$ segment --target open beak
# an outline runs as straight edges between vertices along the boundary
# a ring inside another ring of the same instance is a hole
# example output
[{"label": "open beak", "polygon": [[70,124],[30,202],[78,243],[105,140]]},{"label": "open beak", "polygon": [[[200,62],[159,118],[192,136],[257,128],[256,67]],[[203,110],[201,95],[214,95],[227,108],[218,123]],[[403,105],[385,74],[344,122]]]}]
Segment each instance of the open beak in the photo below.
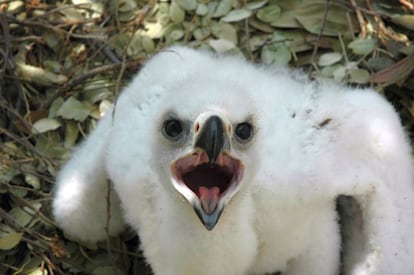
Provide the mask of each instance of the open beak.
[{"label": "open beak", "polygon": [[244,166],[241,161],[230,154],[230,139],[226,131],[225,123],[217,115],[212,115],[204,121],[195,135],[194,149],[186,155],[172,162],[171,167],[170,166],[173,185],[176,189],[187,201],[191,203],[197,215],[201,221],[208,230],[212,230],[217,223],[225,206],[237,192],[240,186],[240,182],[243,176]]}]

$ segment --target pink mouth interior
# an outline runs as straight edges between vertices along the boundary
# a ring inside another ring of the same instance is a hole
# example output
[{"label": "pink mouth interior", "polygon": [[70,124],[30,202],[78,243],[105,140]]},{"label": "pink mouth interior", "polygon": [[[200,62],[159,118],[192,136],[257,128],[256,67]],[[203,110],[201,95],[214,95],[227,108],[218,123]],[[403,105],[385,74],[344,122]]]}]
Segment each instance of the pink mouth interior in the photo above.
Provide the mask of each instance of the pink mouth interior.
[{"label": "pink mouth interior", "polygon": [[216,208],[219,200],[233,185],[237,185],[241,179],[243,172],[243,166],[240,161],[225,153],[221,153],[214,164],[209,164],[207,154],[203,151],[196,151],[194,153],[175,161],[172,166],[172,172],[174,177],[181,183],[187,186],[200,200],[202,208],[207,214],[211,214]]}]

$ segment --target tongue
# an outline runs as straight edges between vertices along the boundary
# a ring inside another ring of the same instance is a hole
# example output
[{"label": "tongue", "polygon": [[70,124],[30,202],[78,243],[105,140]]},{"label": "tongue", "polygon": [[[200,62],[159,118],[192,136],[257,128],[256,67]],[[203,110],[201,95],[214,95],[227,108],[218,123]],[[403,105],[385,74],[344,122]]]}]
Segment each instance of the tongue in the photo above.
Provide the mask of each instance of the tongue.
[{"label": "tongue", "polygon": [[200,200],[202,208],[203,209],[205,213],[209,215],[213,213],[217,207],[219,192],[220,194],[220,189],[216,186],[209,188],[204,186],[200,186],[199,188]]}]

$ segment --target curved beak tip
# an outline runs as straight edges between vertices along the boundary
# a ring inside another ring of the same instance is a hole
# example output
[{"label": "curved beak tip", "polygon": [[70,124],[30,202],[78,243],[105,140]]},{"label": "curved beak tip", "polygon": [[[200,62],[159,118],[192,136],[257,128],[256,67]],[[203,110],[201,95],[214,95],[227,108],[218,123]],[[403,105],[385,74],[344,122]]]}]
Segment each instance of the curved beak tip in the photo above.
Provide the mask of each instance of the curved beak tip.
[{"label": "curved beak tip", "polygon": [[207,119],[204,124],[199,134],[195,143],[195,146],[200,148],[204,150],[207,154],[209,158],[209,164],[214,164],[217,158],[222,151],[228,149],[229,145],[228,137],[225,133],[224,123],[219,116],[214,115]]}]

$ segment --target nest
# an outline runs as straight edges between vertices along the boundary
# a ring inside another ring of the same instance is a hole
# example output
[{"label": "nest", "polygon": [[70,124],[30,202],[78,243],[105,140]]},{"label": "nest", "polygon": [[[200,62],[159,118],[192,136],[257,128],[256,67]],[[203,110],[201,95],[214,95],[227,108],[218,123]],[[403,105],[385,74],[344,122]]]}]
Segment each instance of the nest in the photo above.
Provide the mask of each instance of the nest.
[{"label": "nest", "polygon": [[252,62],[300,67],[309,72],[309,77],[326,77],[351,85],[373,87],[388,98],[398,111],[410,137],[414,135],[414,47],[412,42],[414,26],[414,5],[409,1],[347,1],[299,0],[285,1],[263,0],[252,1],[230,0],[217,1],[197,0],[148,1],[136,0],[101,1],[83,0],[61,1],[17,0],[0,1],[0,270],[0,274],[152,274],[139,251],[139,238],[129,231],[98,244],[79,243],[66,237],[57,227],[51,214],[50,205],[55,176],[61,164],[69,157],[72,148],[92,130],[101,116],[112,104],[120,91],[149,57],[168,45],[182,44],[197,48],[208,48],[216,52],[244,56]]}]

